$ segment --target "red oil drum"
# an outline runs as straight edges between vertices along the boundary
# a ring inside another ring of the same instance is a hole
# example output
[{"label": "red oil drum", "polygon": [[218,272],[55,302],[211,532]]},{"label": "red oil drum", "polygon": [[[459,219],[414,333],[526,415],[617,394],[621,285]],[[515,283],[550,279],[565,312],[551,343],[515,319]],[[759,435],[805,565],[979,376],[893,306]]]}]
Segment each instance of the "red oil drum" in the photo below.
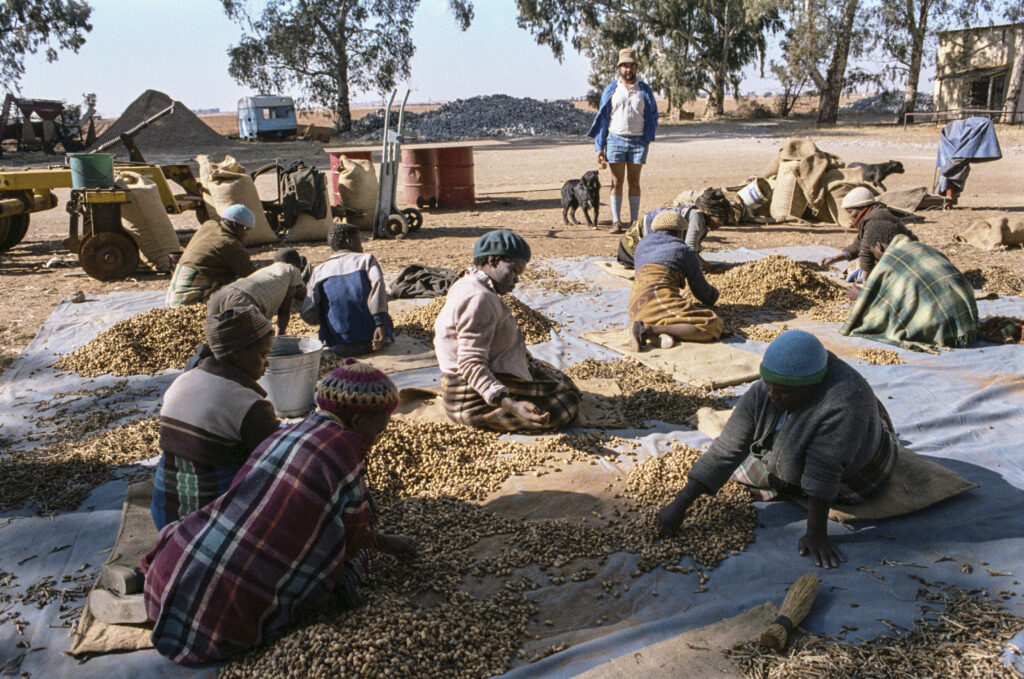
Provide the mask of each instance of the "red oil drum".
[{"label": "red oil drum", "polygon": [[342,153],[329,151],[331,204],[335,206],[340,206],[340,195],[338,191],[338,169],[340,165],[340,156],[346,156],[353,159],[360,159],[372,161],[372,150],[364,151],[349,151]]},{"label": "red oil drum", "polygon": [[401,152],[402,160],[400,171],[404,194],[404,203],[416,206],[421,209],[428,207],[436,207],[438,203],[438,150],[434,148],[427,149],[403,148]]},{"label": "red oil drum", "polygon": [[445,147],[439,148],[437,153],[438,171],[438,206],[444,208],[455,208],[472,207],[475,203],[474,166],[472,145],[462,147]]}]

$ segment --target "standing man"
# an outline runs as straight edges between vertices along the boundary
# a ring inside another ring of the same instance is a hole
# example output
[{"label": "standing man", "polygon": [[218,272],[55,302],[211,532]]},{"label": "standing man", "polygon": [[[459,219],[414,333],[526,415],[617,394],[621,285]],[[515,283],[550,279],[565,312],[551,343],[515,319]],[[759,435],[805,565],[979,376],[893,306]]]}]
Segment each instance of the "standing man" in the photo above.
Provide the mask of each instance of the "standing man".
[{"label": "standing man", "polygon": [[640,174],[647,157],[649,144],[654,139],[658,121],[658,111],[653,91],[650,86],[638,77],[635,51],[631,48],[620,49],[616,67],[619,77],[605,88],[602,94],[599,109],[588,135],[594,139],[599,165],[608,162],[613,180],[610,198],[612,221],[611,233],[620,234],[624,232],[621,217],[621,207],[624,178],[628,183],[630,223],[637,221],[640,205]]}]

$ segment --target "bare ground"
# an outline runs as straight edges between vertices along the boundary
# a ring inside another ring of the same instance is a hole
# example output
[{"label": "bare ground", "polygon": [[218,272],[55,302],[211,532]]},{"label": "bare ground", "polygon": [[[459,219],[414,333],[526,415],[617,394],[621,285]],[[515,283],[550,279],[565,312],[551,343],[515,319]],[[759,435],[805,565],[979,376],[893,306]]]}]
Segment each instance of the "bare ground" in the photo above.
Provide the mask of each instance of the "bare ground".
[{"label": "bare ground", "polygon": [[[595,165],[594,151],[585,139],[523,139],[477,149],[475,158],[476,206],[471,210],[437,210],[426,213],[422,230],[401,241],[375,241],[367,244],[390,277],[411,262],[456,267],[467,265],[473,241],[486,230],[511,227],[528,239],[537,258],[593,256],[614,256],[618,237],[608,234],[609,210],[602,204],[601,229],[562,225],[559,198],[560,185]],[[663,124],[643,173],[643,211],[668,203],[682,190],[742,183],[771,161],[785,137],[810,136],[820,147],[849,161],[880,162],[891,158],[903,161],[907,173],[888,178],[889,189],[932,185],[939,129],[927,124],[905,131],[891,125],[861,124],[816,131],[808,121]],[[83,275],[75,257],[59,244],[67,232],[66,191],[58,191],[59,208],[33,215],[28,234],[21,244],[0,256],[0,288],[6,309],[0,320],[0,369],[5,368],[33,337],[60,300],[80,289],[88,295],[124,290],[164,290],[168,276],[141,272],[135,279],[105,284]],[[959,206],[951,211],[921,213],[924,221],[912,227],[922,240],[942,249],[963,270],[997,265],[1024,272],[1024,251],[987,252],[954,242],[953,235],[977,219],[1024,212],[1024,154],[1024,130],[1001,125],[998,130],[1004,158],[1000,161],[974,166]],[[705,243],[709,250],[815,244],[844,247],[853,235],[841,227],[788,225],[727,227],[712,233]],[[218,151],[232,153],[250,167],[276,159],[293,160],[301,157],[326,169],[327,157],[319,144],[286,143],[234,145]],[[151,161],[178,160],[209,149],[185,149],[152,155]],[[327,246],[299,246],[315,265],[328,257]],[[53,158],[4,157],[7,167],[53,162]],[[176,229],[195,229],[196,220],[191,213],[170,217]],[[268,246],[253,250],[254,260],[269,262],[274,248]],[[64,259],[69,266],[45,269],[43,265],[54,256]],[[611,178],[605,171],[601,178],[607,186]]]}]

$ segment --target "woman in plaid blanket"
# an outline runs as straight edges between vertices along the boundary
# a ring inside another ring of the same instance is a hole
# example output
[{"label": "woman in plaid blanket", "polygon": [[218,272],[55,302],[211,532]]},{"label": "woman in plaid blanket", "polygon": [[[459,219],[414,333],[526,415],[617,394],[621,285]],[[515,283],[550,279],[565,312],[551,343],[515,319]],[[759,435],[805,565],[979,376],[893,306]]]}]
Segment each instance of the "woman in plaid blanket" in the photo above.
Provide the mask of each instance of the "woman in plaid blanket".
[{"label": "woman in plaid blanket", "polygon": [[365,460],[370,447],[385,427],[398,402],[397,388],[383,372],[349,358],[316,386],[316,411],[300,422],[273,435],[256,450],[236,476],[230,489],[215,501],[161,530],[155,547],[142,559],[145,582],[144,596],[147,613],[155,623],[152,639],[158,651],[179,664],[199,664],[223,659],[275,638],[300,611],[325,602],[332,593],[345,603],[360,604],[357,584],[377,549],[404,558],[416,557],[416,544],[409,538],[376,533],[372,505],[365,481]]},{"label": "woman in plaid blanket", "polygon": [[551,428],[568,425],[578,414],[581,394],[570,379],[552,366],[531,356],[520,328],[500,296],[514,289],[531,256],[530,248],[523,238],[509,230],[495,230],[483,235],[473,247],[474,266],[452,286],[435,323],[434,345],[442,375],[443,406],[450,419],[459,424],[502,432]]},{"label": "woman in plaid blanket", "polygon": [[857,301],[840,332],[845,335],[854,335],[915,350],[936,353],[936,347],[957,348],[971,346],[979,337],[979,316],[973,288],[964,275],[938,250],[923,243],[911,240],[890,223],[872,223],[865,232],[864,239],[878,261],[862,287],[852,284],[846,294]]},{"label": "woman in plaid blanket", "polygon": [[857,504],[884,487],[896,466],[898,447],[888,415],[863,376],[826,349],[816,337],[804,331],[790,330],[780,335],[766,350],[760,369],[761,377],[742,397],[721,434],[692,466],[684,489],[659,512],[659,534],[672,536],[680,527],[690,506],[700,495],[716,493],[730,478],[752,489],[755,498],[763,500],[789,496],[805,497],[808,505],[806,534],[797,542],[800,555],[810,555],[816,566],[833,569],[846,559],[827,535],[827,517],[832,503]]}]

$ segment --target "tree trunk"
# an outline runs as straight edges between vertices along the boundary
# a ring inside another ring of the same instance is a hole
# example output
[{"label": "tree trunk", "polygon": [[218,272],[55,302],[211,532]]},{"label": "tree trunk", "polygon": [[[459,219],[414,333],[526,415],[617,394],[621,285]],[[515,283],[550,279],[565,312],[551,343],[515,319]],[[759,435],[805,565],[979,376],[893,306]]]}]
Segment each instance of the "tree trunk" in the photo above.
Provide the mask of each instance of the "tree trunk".
[{"label": "tree trunk", "polygon": [[856,16],[859,0],[845,0],[841,24],[838,31],[837,41],[825,79],[824,86],[820,91],[819,98],[817,125],[821,126],[834,125],[837,119],[839,102],[843,87],[845,74],[852,37],[852,30]]},{"label": "tree trunk", "polygon": [[339,60],[338,71],[336,75],[337,95],[335,106],[335,127],[339,133],[349,132],[352,126],[351,121],[350,98],[349,87],[347,79],[347,60]]},{"label": "tree trunk", "polygon": [[906,84],[905,85],[903,109],[903,120],[897,122],[905,122],[907,113],[913,113],[916,109],[916,103],[921,67],[923,59],[924,44],[927,32],[928,11],[930,7],[930,2],[921,2],[919,9],[919,14],[915,25],[911,25],[910,30],[912,44]]},{"label": "tree trunk", "polygon": [[1016,52],[1014,67],[1004,103],[1003,116],[1003,122],[1012,124],[1016,121],[1016,117],[1018,110],[1018,103],[1024,81],[1024,39]]},{"label": "tree trunk", "polygon": [[716,116],[724,116],[724,99],[726,95],[728,59],[731,35],[730,16],[729,17],[730,4],[727,0],[724,4],[724,17],[722,29],[723,36],[722,41],[722,51],[719,58],[719,63],[715,75],[715,88],[718,94],[716,102],[715,112]]}]

